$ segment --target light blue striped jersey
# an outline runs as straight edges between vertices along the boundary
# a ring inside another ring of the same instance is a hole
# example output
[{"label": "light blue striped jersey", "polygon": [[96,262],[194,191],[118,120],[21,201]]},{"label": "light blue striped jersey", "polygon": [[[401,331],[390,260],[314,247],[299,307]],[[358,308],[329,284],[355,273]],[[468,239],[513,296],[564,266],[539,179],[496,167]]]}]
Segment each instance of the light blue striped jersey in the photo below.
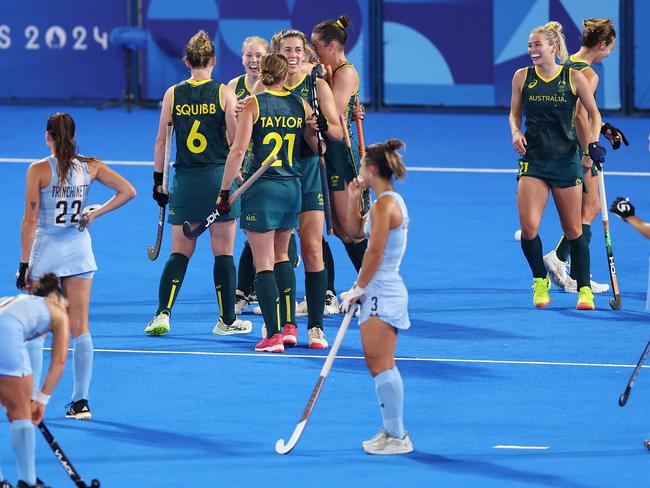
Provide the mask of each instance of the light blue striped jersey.
[{"label": "light blue striped jersey", "polygon": [[30,340],[43,334],[49,330],[51,321],[51,315],[48,307],[43,297],[24,294],[13,296],[0,298],[0,321],[5,316],[12,316],[22,324],[24,340]]}]

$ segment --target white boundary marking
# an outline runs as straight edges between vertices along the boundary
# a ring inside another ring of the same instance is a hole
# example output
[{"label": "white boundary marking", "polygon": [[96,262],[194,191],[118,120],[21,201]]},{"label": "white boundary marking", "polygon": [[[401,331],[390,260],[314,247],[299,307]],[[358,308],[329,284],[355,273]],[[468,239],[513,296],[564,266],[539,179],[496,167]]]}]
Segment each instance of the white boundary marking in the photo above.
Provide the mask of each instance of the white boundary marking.
[{"label": "white boundary marking", "polygon": [[493,445],[495,446],[491,446],[495,449],[508,449],[529,450],[546,450],[550,448],[550,446],[530,446],[510,445]]},{"label": "white boundary marking", "polygon": [[[519,171],[515,169],[481,168],[435,167],[417,166],[407,166],[407,171],[414,172],[445,173],[479,173],[502,174],[515,174]],[[106,160],[103,162],[110,165],[133,166],[152,166],[155,164],[151,161],[126,161]],[[634,172],[612,171],[607,171],[606,175],[611,176],[635,176],[650,177],[650,172]],[[31,163],[43,158],[0,158],[0,163]]]}]

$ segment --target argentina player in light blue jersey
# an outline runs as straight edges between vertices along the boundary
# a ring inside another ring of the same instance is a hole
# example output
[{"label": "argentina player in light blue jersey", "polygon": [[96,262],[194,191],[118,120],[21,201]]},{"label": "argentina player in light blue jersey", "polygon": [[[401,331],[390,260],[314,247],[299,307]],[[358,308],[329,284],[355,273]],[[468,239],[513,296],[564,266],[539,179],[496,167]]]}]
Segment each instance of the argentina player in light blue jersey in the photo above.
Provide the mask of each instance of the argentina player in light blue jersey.
[{"label": "argentina player in light blue jersey", "polygon": [[[402,141],[393,139],[369,146],[361,162],[359,177],[354,179],[348,187],[349,202],[348,206],[347,233],[357,239],[368,238],[368,244],[356,282],[350,290],[341,294],[342,302],[341,307],[345,312],[358,301],[361,305],[359,319],[361,338],[366,364],[373,377],[384,426],[375,437],[362,443],[363,450],[371,454],[404,454],[413,451],[412,442],[403,422],[403,385],[401,376],[395,364],[394,355],[399,330],[406,330],[411,326],[408,314],[408,292],[399,273],[400,265],[406,249],[409,216],[404,200],[393,188],[393,179],[401,180],[406,176],[406,170],[401,156],[397,151],[405,145]],[[377,196],[367,216],[363,217],[360,212],[358,203],[363,187],[370,187]]]},{"label": "argentina player in light blue jersey", "polygon": [[[80,419],[90,419],[91,415],[88,403],[93,357],[93,347],[88,324],[88,314],[93,274],[97,268],[93,254],[90,235],[87,229],[98,217],[123,205],[135,196],[135,189],[127,180],[96,158],[78,155],[75,139],[75,122],[69,114],[58,112],[48,118],[45,139],[51,155],[30,165],[27,173],[25,210],[21,227],[21,258],[16,283],[19,289],[33,288],[46,272],[53,272],[61,281],[62,288],[69,300],[70,329],[74,344],[73,363],[74,389],[66,417]],[[102,205],[84,213],[86,201],[91,184],[95,180],[116,191],[114,195]],[[29,352],[35,379],[39,379],[42,360],[43,337],[30,342]],[[79,226],[83,219],[86,230]]]},{"label": "argentina player in light blue jersey", "polygon": [[[36,478],[35,459],[35,441],[34,424],[40,423],[43,418],[48,401],[62,374],[65,367],[69,337],[69,322],[67,312],[68,303],[61,290],[56,276],[50,272],[42,276],[38,286],[34,287],[32,296],[24,294],[0,298],[0,403],[5,409],[10,423],[11,441],[17,465],[19,480],[16,488],[49,488]],[[34,381],[26,345],[51,330],[53,335],[50,368],[40,389],[38,380]],[[0,488],[11,488],[11,484],[6,480],[0,471]],[[37,393],[33,401],[30,399],[34,383]]]}]

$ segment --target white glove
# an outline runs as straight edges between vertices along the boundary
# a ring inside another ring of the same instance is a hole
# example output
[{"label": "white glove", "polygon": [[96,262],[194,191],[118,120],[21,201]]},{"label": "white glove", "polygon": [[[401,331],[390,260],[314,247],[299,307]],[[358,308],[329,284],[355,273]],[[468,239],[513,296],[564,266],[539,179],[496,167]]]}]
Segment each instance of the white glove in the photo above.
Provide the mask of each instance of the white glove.
[{"label": "white glove", "polygon": [[365,292],[365,289],[358,286],[355,283],[349,291],[341,293],[342,302],[340,306],[340,310],[345,313],[347,313],[351,306],[352,306],[358,302],[359,298],[363,296]]}]

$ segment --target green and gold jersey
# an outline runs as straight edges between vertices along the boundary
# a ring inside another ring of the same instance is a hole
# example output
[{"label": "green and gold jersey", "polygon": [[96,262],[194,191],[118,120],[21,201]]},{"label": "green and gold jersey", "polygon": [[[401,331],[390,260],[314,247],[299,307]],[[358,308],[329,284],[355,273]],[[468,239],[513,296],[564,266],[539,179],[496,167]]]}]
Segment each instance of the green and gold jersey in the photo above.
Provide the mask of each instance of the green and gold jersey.
[{"label": "green and gold jersey", "polygon": [[222,88],[226,86],[211,79],[200,81],[186,80],[176,85],[173,92],[172,113],[177,147],[175,168],[193,168],[225,164],[229,149],[226,133],[225,113],[221,96]]},{"label": "green and gold jersey", "polygon": [[[358,90],[353,93],[348,102],[343,112],[344,120],[348,130],[348,134],[352,137],[351,123],[352,121],[352,115],[358,93]],[[347,66],[353,66],[350,62],[345,62],[334,70],[332,74],[332,79],[338,71],[343,68]]]},{"label": "green and gold jersey", "polygon": [[236,99],[240,100],[247,97],[247,96],[251,95],[251,90],[248,86],[246,82],[246,74],[245,74],[238,77],[235,89]]},{"label": "green and gold jersey", "polygon": [[525,124],[525,136],[528,144],[526,148],[526,159],[545,161],[564,161],[574,158],[579,148],[575,127],[575,108],[578,97],[575,95],[570,76],[571,69],[567,66],[561,66],[556,75],[548,80],[539,74],[536,67],[527,67],[525,80],[522,90],[522,107],[526,117]]},{"label": "green and gold jersey", "polygon": [[255,96],[259,114],[253,125],[252,137],[254,160],[249,171],[253,172],[268,160],[274,156],[278,159],[267,169],[262,178],[295,178],[300,176],[299,155],[300,139],[302,139],[305,128],[305,108],[303,100],[287,91],[279,92],[268,90]]},{"label": "green and gold jersey", "polygon": [[584,60],[579,58],[574,55],[570,55],[568,59],[564,64],[564,65],[577,71],[582,71],[589,68],[592,68],[591,64]]},{"label": "green and gold jersey", "polygon": [[[313,110],[314,104],[311,90],[312,76],[305,73],[297,84],[290,86],[285,85],[285,89],[295,95],[299,96],[308,103]],[[314,153],[309,146],[304,138],[301,140],[300,151],[300,157],[310,157],[314,156]]]}]

